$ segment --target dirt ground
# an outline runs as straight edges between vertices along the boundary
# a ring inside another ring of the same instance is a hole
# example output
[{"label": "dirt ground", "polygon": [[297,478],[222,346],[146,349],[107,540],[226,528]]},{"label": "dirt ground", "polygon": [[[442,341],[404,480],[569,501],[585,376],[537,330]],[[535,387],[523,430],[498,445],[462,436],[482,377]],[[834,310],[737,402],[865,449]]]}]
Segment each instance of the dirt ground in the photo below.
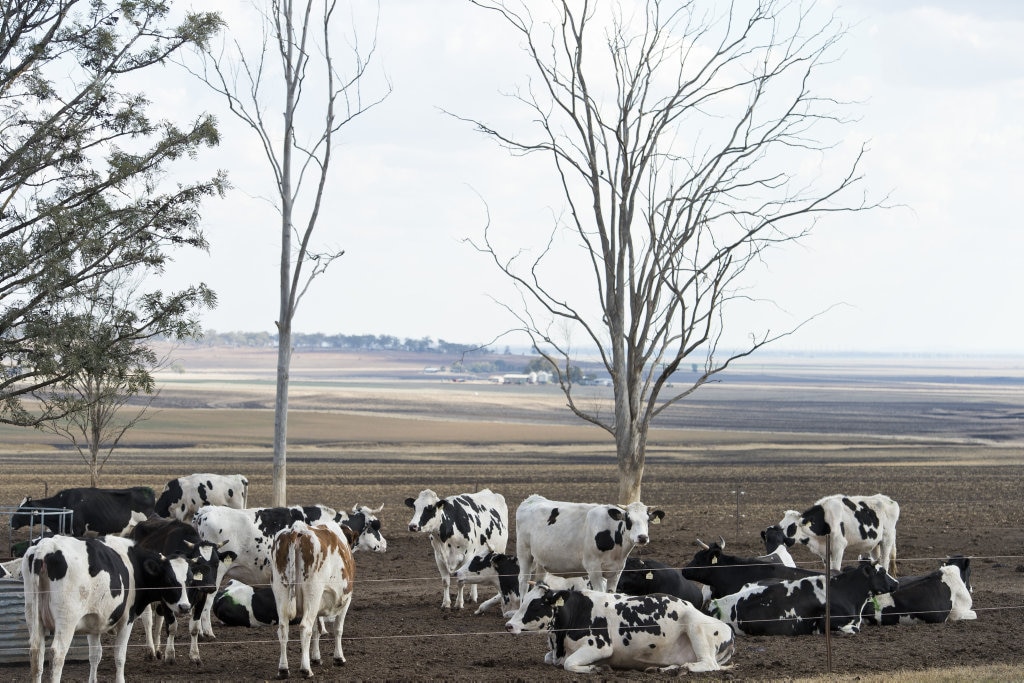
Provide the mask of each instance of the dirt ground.
[{"label": "dirt ground", "polygon": [[[974,555],[974,604],[978,621],[867,629],[857,636],[832,638],[832,671],[847,674],[998,663],[1024,664],[1024,518],[1021,502],[1022,465],[846,465],[826,460],[800,467],[773,463],[771,456],[760,453],[743,462],[732,458],[728,464],[687,463],[656,456],[648,467],[644,500],[666,511],[665,523],[652,529],[653,540],[642,555],[680,566],[692,556],[694,539],[723,537],[737,553],[756,553],[759,529],[780,519],[782,511],[833,492],[887,492],[902,504],[897,540],[901,573],[922,573],[934,568],[947,553]],[[360,503],[386,506],[380,515],[389,545],[386,554],[358,554],[356,595],[345,625],[345,668],[330,665],[331,641],[321,641],[326,664],[316,671],[322,680],[581,680],[543,662],[544,638],[528,634],[513,636],[503,632],[503,619],[495,612],[475,617],[471,610],[441,611],[440,583],[427,538],[406,531],[410,514],[401,501],[430,486],[443,496],[488,487],[505,495],[511,511],[522,498],[536,491],[554,499],[596,501],[609,499],[613,468],[606,459],[540,465],[535,457],[495,457],[488,464],[470,456],[461,464],[350,459],[293,458],[289,469],[293,499],[345,506]],[[130,680],[205,681],[264,680],[276,676],[278,648],[274,631],[220,627],[215,642],[201,644],[202,664],[197,667],[187,662],[187,641],[179,643],[177,664],[147,661],[141,643],[141,628],[135,627],[126,670]],[[743,680],[780,679],[825,674],[828,664],[825,637],[740,637],[731,670],[689,678]],[[156,481],[165,473],[210,469],[213,463],[186,458],[140,463],[124,470],[124,485]],[[0,500],[10,501],[29,479],[59,481],[60,462],[44,466],[8,465],[0,490]],[[213,469],[236,471],[250,469],[256,501],[269,487],[265,467],[226,456]],[[72,662],[65,669],[66,681],[87,678],[87,662]],[[28,667],[13,665],[0,669],[0,679],[24,680]],[[660,679],[669,675],[615,671],[613,679]],[[108,645],[100,669],[101,680],[113,677],[112,653]],[[795,559],[811,563],[814,558],[798,549]],[[297,647],[293,640],[291,658],[296,676]]]},{"label": "dirt ground", "polygon": [[[693,556],[695,539],[724,539],[736,554],[759,554],[759,533],[789,509],[804,509],[823,495],[887,493],[901,504],[897,544],[900,575],[930,572],[950,553],[972,555],[975,621],[866,629],[856,636],[831,638],[831,658],[824,637],[739,637],[731,670],[686,676],[698,680],[789,680],[833,673],[854,676],[957,666],[1024,665],[1024,402],[1019,369],[956,374],[945,367],[896,378],[892,369],[870,367],[854,380],[757,367],[755,372],[699,393],[664,422],[673,429],[651,432],[642,500],[667,512],[642,555],[681,567]],[[289,435],[288,491],[290,503],[322,503],[346,509],[357,503],[379,507],[388,553],[358,555],[354,601],[345,625],[345,668],[331,665],[332,642],[321,640],[326,664],[315,670],[319,680],[567,681],[588,679],[544,664],[545,638],[534,634],[509,635],[498,612],[441,611],[441,586],[428,538],[407,531],[411,511],[402,502],[427,487],[443,496],[489,488],[505,496],[510,512],[532,492],[563,501],[613,502],[616,494],[613,448],[605,433],[571,419],[554,389],[398,382],[353,385],[321,357],[307,361],[317,376],[297,362]],[[105,470],[103,487],[146,485],[159,491],[170,478],[193,472],[241,472],[250,478],[250,505],[270,504],[271,383],[243,378],[243,367],[230,380],[202,374],[199,360],[185,358],[186,374],[169,382],[161,397],[163,411],[137,429]],[[202,665],[189,664],[187,639],[179,638],[177,664],[147,661],[138,624],[128,654],[127,679],[153,681],[255,681],[275,678],[279,653],[275,630],[216,627],[217,641],[200,644]],[[22,497],[89,483],[79,459],[39,432],[0,431],[0,505],[16,505]],[[659,680],[670,675],[619,671],[590,677],[595,680]],[[26,680],[28,665],[0,666],[0,680]],[[67,664],[64,680],[85,680],[87,661]],[[99,679],[112,680],[114,665],[108,638]],[[803,549],[794,550],[796,561],[817,567],[821,563]],[[292,677],[297,676],[297,644],[291,640]],[[221,373],[225,359],[210,357],[208,367]]]}]

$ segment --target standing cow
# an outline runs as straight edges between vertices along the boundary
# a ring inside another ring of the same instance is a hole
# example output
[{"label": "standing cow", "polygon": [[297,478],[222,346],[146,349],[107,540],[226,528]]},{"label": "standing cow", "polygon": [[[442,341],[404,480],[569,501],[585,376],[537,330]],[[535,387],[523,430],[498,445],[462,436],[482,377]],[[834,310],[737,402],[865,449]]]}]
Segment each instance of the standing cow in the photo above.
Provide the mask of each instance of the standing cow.
[{"label": "standing cow", "polygon": [[[190,572],[188,584],[189,600],[192,605],[192,616],[189,624],[190,638],[190,660],[198,665],[201,661],[198,644],[201,617],[206,602],[217,591],[216,579],[221,558],[216,545],[202,540],[194,527],[181,521],[154,517],[139,524],[132,530],[131,537],[140,547],[167,555],[181,555],[190,561]],[[167,643],[162,654],[165,662],[173,663],[176,657],[174,643],[177,630],[177,621],[174,614],[159,603],[143,613],[142,617],[150,659],[159,658],[161,622]],[[154,611],[156,615],[156,633],[154,637]]]},{"label": "standing cow", "polygon": [[155,513],[160,517],[171,518],[190,523],[196,511],[205,505],[219,505],[239,509],[246,507],[248,483],[247,478],[240,474],[228,475],[198,473],[169,480],[155,504]]},{"label": "standing cow", "polygon": [[77,537],[112,535],[127,536],[135,525],[153,514],[155,506],[155,496],[153,490],[147,487],[133,487],[125,489],[104,489],[87,487],[62,490],[52,497],[40,499],[25,498],[11,517],[10,523],[12,530],[41,522],[56,532],[67,534],[66,530],[49,527],[56,524],[61,519],[51,513],[46,515],[42,514],[41,510],[68,509],[73,513],[70,534]]},{"label": "standing cow", "polygon": [[[275,535],[299,520],[311,526],[329,521],[342,525],[346,515],[323,505],[236,509],[223,506],[209,505],[201,508],[194,517],[193,524],[202,539],[218,546],[222,560],[219,565],[216,584],[220,585],[228,578],[235,578],[253,586],[265,586],[271,583],[271,560],[270,548]],[[201,618],[201,632],[205,637],[214,638],[211,620],[212,601],[207,601]],[[374,527],[372,523],[366,525],[359,539],[365,538]]]},{"label": "standing cow", "polygon": [[[405,504],[415,511],[408,525],[410,531],[428,533],[443,586],[442,610],[451,608],[451,578],[465,561],[485,549],[500,553],[505,551],[508,538],[508,512],[504,497],[487,489],[474,493],[468,493],[441,498],[432,490],[425,489],[415,498],[407,498]],[[462,609],[464,605],[464,585],[459,583],[455,608]],[[471,588],[471,600],[477,601],[477,588],[474,583]]]},{"label": "standing cow", "polygon": [[351,603],[355,568],[350,547],[353,532],[329,520],[317,526],[310,526],[298,521],[290,527],[279,532],[274,538],[272,548],[272,588],[279,618],[278,635],[280,650],[278,678],[287,678],[289,674],[287,650],[290,620],[298,618],[299,622],[301,653],[300,670],[305,677],[312,677],[311,663],[320,664],[319,637],[313,637],[317,617],[333,618],[335,643],[334,662],[338,666],[345,663],[342,647],[342,639],[345,618]]},{"label": "standing cow", "polygon": [[[889,497],[882,494],[870,496],[847,496],[838,494],[822,498],[802,513],[792,510],[787,510],[778,525],[789,540],[806,545],[810,551],[826,562],[826,555],[833,571],[840,570],[844,552],[848,550],[857,554],[868,554],[880,564],[895,573],[896,551],[896,526],[900,513],[899,505]],[[831,554],[829,555],[827,539],[831,535]]]},{"label": "standing cow", "polygon": [[662,510],[651,510],[639,501],[624,507],[606,504],[591,504],[553,501],[535,494],[522,501],[516,512],[517,558],[520,566],[519,595],[525,595],[531,576],[536,572],[539,580],[543,572],[566,576],[585,573],[595,590],[604,591],[617,585],[627,556],[635,545],[647,545],[649,524],[659,522],[665,516]]},{"label": "standing cow", "polygon": [[42,539],[28,550],[21,561],[25,593],[25,614],[28,627],[32,679],[38,683],[42,680],[44,657],[44,635],[52,632],[51,678],[54,682],[60,681],[66,654],[76,631],[86,631],[89,643],[90,681],[95,683],[102,652],[101,635],[111,632],[115,634],[115,682],[123,683],[127,646],[133,622],[149,603],[161,602],[175,614],[186,615],[190,608],[187,587],[191,571],[188,560],[180,556],[170,558],[139,547],[130,539],[111,536],[95,539],[80,539],[63,536]]},{"label": "standing cow", "polygon": [[549,652],[545,656],[545,663],[562,666],[567,671],[575,673],[592,673],[599,665],[623,669],[647,669],[655,666],[661,671],[671,671],[683,668],[695,672],[720,670],[734,653],[734,635],[727,624],[703,613],[687,601],[665,594],[631,596],[587,590],[553,590],[541,582],[526,594],[519,609],[506,625],[506,630],[512,633],[527,631],[548,631]]}]

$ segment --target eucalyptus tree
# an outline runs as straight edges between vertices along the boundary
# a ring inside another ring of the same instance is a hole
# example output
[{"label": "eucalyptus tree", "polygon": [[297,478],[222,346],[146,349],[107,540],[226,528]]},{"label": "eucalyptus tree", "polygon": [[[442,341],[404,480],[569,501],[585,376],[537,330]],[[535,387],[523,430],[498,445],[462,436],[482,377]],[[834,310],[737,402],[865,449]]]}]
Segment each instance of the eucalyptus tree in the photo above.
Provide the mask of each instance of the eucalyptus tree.
[{"label": "eucalyptus tree", "polygon": [[[654,418],[743,357],[795,331],[803,322],[784,330],[748,329],[734,304],[759,299],[750,272],[773,256],[773,248],[805,238],[820,219],[838,211],[858,211],[874,206],[859,189],[864,145],[843,143],[846,104],[821,91],[825,69],[837,56],[844,28],[825,7],[785,0],[686,1],[632,0],[553,0],[546,3],[472,0],[476,6],[493,12],[524,50],[531,77],[509,97],[523,112],[524,125],[510,133],[477,119],[460,116],[515,155],[544,155],[568,207],[537,249],[503,239],[489,216],[482,237],[472,241],[519,290],[521,300],[502,303],[517,318],[535,348],[558,369],[558,380],[573,414],[606,430],[615,439],[621,504],[640,499],[649,426]],[[572,375],[574,347],[593,347],[613,381],[611,408],[578,391]],[[747,342],[727,348],[721,341],[739,328]],[[699,370],[687,377],[676,373],[685,361]]]},{"label": "eucalyptus tree", "polygon": [[149,338],[154,330],[195,326],[194,309],[215,304],[214,294],[201,283],[170,293],[155,287],[137,291],[129,309],[105,334],[96,336],[91,315],[95,280],[114,282],[125,272],[137,277],[163,273],[177,249],[206,249],[207,241],[199,222],[201,201],[224,190],[224,175],[192,181],[167,178],[202,149],[219,143],[214,119],[203,114],[184,124],[150,118],[146,95],[131,89],[129,81],[160,68],[163,62],[187,45],[203,45],[221,26],[217,13],[185,13],[181,21],[171,24],[169,4],[156,0],[105,2],[101,0],[15,0],[5,3],[0,23],[0,422],[34,426],[67,412],[70,404],[24,401],[79,375],[88,360]]}]

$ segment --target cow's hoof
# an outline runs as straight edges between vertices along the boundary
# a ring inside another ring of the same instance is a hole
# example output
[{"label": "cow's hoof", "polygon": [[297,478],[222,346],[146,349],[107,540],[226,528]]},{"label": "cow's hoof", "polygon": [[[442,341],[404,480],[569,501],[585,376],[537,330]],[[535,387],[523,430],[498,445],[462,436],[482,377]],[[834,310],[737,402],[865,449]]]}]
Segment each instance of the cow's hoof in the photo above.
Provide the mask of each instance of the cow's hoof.
[{"label": "cow's hoof", "polygon": [[346,660],[342,658],[337,658],[336,656],[333,660],[335,666],[344,666],[346,662]]},{"label": "cow's hoof", "polygon": [[216,640],[216,636],[213,634],[200,634],[197,638],[199,642],[211,642]]},{"label": "cow's hoof", "polygon": [[279,669],[277,677],[278,680],[283,680],[289,678],[289,669]]},{"label": "cow's hoof", "polygon": [[311,662],[311,666],[320,666],[321,664],[321,660],[319,659],[311,659],[310,664]]},{"label": "cow's hoof", "polygon": [[152,652],[147,652],[146,655],[146,659],[151,661],[154,660],[159,659],[160,655],[159,654],[155,654]]},{"label": "cow's hoof", "polygon": [[310,670],[302,670],[301,673],[303,677],[308,678],[312,678],[314,675],[312,671]]}]

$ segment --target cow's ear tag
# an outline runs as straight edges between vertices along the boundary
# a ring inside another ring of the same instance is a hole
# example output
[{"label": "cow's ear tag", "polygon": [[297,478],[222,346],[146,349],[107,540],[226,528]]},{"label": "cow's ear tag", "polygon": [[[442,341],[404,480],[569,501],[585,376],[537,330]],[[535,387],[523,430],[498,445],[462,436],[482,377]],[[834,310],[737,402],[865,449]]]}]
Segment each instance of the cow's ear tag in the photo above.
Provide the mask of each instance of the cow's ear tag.
[{"label": "cow's ear tag", "polygon": [[204,576],[200,573],[194,573],[192,577],[194,581],[198,582],[202,580]]},{"label": "cow's ear tag", "polygon": [[711,564],[714,565],[718,563],[718,559],[717,557],[713,557],[711,560]]},{"label": "cow's ear tag", "polygon": [[561,598],[558,598],[554,604],[555,607],[559,607],[564,606],[564,599],[560,597]]},{"label": "cow's ear tag", "polygon": [[645,577],[648,580],[653,580],[653,572],[648,572]]}]

